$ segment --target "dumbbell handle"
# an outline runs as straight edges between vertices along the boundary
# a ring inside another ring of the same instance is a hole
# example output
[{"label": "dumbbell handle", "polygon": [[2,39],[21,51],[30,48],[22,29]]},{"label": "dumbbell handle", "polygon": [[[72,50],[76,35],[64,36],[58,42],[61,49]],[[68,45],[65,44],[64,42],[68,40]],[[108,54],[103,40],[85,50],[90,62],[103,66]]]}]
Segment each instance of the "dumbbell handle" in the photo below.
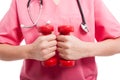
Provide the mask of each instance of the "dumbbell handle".
[{"label": "dumbbell handle", "polygon": [[[58,27],[58,31],[60,34],[61,35],[70,35],[70,33],[74,31],[74,28],[72,26],[68,25],[63,25]],[[75,65],[75,61],[73,60],[67,60],[60,58],[60,66],[67,67],[71,67]]]},{"label": "dumbbell handle", "polygon": [[[44,35],[48,35],[52,33],[54,29],[55,28],[51,25],[49,24],[45,24],[47,25],[39,26],[39,27],[38,31]],[[41,64],[46,67],[52,67],[57,65],[57,60],[56,56],[53,57],[45,61],[42,61]]]}]

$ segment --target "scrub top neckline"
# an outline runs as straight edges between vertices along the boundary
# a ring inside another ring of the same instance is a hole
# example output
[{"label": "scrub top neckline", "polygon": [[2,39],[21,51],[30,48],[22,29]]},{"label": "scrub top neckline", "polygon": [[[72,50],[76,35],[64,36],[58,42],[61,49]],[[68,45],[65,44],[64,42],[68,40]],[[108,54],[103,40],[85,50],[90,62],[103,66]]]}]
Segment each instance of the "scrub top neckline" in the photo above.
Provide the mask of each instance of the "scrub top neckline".
[{"label": "scrub top neckline", "polygon": [[59,5],[61,0],[52,0],[52,1],[55,5]]}]

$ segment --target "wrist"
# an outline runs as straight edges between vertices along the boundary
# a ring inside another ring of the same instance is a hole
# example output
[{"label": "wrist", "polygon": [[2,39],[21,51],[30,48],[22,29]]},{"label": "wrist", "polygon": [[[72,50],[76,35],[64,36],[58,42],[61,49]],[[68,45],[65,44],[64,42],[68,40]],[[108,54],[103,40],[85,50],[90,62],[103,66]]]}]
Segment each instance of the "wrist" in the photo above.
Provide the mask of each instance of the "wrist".
[{"label": "wrist", "polygon": [[30,55],[31,47],[28,43],[28,45],[25,45],[21,46],[21,50],[22,48],[21,52],[22,50],[22,58],[25,59],[30,59]]},{"label": "wrist", "polygon": [[85,50],[84,54],[85,53],[84,57],[91,57],[95,56],[96,50],[95,49],[96,45],[95,47],[96,43],[92,42],[85,42],[84,49],[85,47],[84,51]]},{"label": "wrist", "polygon": [[112,51],[109,51],[113,49],[111,49],[107,46],[104,44],[102,43],[104,42],[89,42],[87,46],[88,46],[89,53],[88,54],[89,57],[98,56],[104,56],[109,55],[107,53]]}]

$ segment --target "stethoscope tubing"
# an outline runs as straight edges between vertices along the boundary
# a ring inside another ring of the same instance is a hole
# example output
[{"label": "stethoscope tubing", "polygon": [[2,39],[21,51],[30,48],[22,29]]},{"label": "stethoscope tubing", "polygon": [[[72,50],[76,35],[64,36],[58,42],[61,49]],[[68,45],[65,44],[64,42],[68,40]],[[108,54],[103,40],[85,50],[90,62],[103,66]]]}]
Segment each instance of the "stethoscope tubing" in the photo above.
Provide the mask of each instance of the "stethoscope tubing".
[{"label": "stethoscope tubing", "polygon": [[30,6],[29,8],[31,0],[29,0],[27,6],[28,14],[30,18],[31,22],[32,20],[33,26],[36,25],[37,25],[38,21],[39,21],[42,10],[43,3],[42,0],[40,0],[40,3],[39,14],[36,20],[34,22],[32,16],[30,14]]},{"label": "stethoscope tubing", "polygon": [[[76,0],[79,10],[81,16],[82,22],[80,25],[80,27],[85,31],[83,32],[87,32],[85,33],[89,32],[86,22],[82,8],[80,2],[80,0]],[[28,0],[27,6],[28,14],[33,24],[34,25],[32,26],[37,25],[38,21],[39,21],[42,10],[43,2],[43,0],[40,0],[40,8],[38,17],[35,22],[33,20],[31,15],[30,14],[30,6],[31,0]],[[29,27],[33,27],[31,26],[26,26]]]},{"label": "stethoscope tubing", "polygon": [[82,23],[80,25],[81,27],[86,33],[89,32],[86,22],[82,8],[80,2],[80,0],[76,0],[77,2],[77,3],[79,10],[82,20]]},{"label": "stethoscope tubing", "polygon": [[[30,5],[31,0],[28,0],[27,7],[27,9]],[[43,5],[43,0],[40,0],[40,5]]]}]

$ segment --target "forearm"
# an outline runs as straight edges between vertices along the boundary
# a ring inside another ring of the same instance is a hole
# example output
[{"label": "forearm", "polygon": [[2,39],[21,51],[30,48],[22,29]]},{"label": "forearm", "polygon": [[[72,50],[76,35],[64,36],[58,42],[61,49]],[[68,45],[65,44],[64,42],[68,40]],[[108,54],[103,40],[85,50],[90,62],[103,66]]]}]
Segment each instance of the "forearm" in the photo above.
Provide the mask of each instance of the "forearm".
[{"label": "forearm", "polygon": [[57,43],[56,40],[56,36],[52,34],[51,35],[41,36],[36,39],[33,43],[25,45],[20,46],[16,46],[5,44],[0,44],[0,60],[5,60],[9,61],[12,60],[27,59],[32,59],[42,61],[46,60],[54,56],[55,54],[56,47]]},{"label": "forearm", "polygon": [[29,50],[28,51],[29,47],[27,45],[19,46],[15,46],[4,44],[0,44],[0,60],[4,60],[9,61],[13,60],[26,59],[27,57],[27,53]]},{"label": "forearm", "polygon": [[90,54],[88,55],[93,56],[108,56],[118,53],[120,53],[120,38],[116,38],[118,39],[111,39],[100,42],[94,43],[88,43],[90,47],[89,46],[90,50]]}]

